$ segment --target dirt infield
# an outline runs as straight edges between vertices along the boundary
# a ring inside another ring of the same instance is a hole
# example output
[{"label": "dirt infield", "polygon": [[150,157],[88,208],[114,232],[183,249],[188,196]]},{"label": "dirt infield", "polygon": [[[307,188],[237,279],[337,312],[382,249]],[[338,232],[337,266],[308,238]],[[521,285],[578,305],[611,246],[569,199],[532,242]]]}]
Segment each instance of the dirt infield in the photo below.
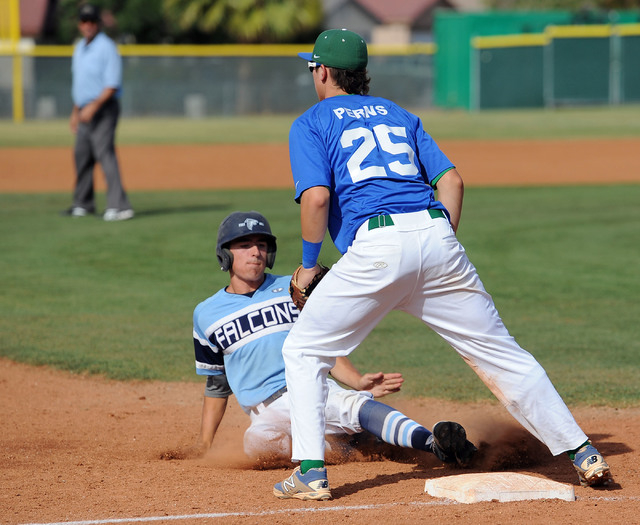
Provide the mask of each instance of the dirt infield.
[{"label": "dirt infield", "polygon": [[[618,140],[510,141],[441,141],[441,147],[457,166],[467,185],[537,185],[602,184],[640,182],[640,139],[616,139]],[[118,148],[125,185],[130,190],[152,190],[253,187],[291,188],[287,144],[231,145],[165,146],[123,146]],[[72,190],[74,177],[71,152],[69,148],[42,148],[37,150],[20,148],[0,148],[0,192],[38,191],[43,192]],[[96,177],[97,190],[104,190],[103,177]]]},{"label": "dirt infield", "polygon": [[73,521],[154,519],[182,516],[175,524],[316,523],[365,524],[383,522],[398,524],[434,523],[523,525],[533,523],[558,524],[637,523],[640,509],[640,476],[636,446],[640,439],[640,410],[576,409],[573,413],[610,462],[617,482],[604,491],[578,487],[575,474],[566,456],[554,458],[528,434],[517,428],[505,411],[495,404],[460,405],[428,399],[408,400],[388,398],[389,402],[428,427],[443,417],[464,423],[472,440],[481,444],[480,456],[469,472],[512,471],[576,485],[577,502],[551,500],[534,502],[454,504],[424,494],[425,479],[468,472],[443,467],[430,454],[412,458],[381,459],[377,456],[361,456],[359,460],[328,467],[334,500],[321,503],[276,500],[271,494],[271,486],[289,474],[287,468],[253,469],[242,456],[242,434],[249,422],[234,399],[214,443],[213,454],[203,458],[189,458],[189,448],[197,436],[203,387],[198,383],[124,383],[73,375],[44,368],[35,368],[0,359],[0,419],[2,423],[0,469],[0,522],[6,524],[43,523]]},{"label": "dirt infield", "polygon": [[[211,453],[201,458],[192,453],[199,426],[203,386],[199,383],[116,382],[0,360],[0,524],[12,525],[56,522],[109,523],[153,522],[186,524],[305,523],[371,524],[378,522],[399,524],[432,523],[525,525],[530,523],[563,524],[637,523],[640,515],[640,474],[636,444],[640,442],[640,409],[591,408],[576,407],[573,414],[611,464],[616,482],[605,489],[581,488],[567,457],[553,457],[535,439],[518,427],[503,408],[493,403],[465,405],[428,399],[387,398],[388,402],[429,427],[442,418],[460,420],[481,449],[475,462],[465,472],[444,466],[427,454],[386,456],[379,451],[363,454],[329,468],[334,500],[321,503],[276,500],[271,494],[271,486],[289,474],[288,468],[249,465],[242,452],[242,435],[249,422],[233,398]],[[442,147],[458,166],[468,185],[640,183],[640,138],[613,141],[443,142]],[[207,146],[119,147],[126,187],[131,190],[217,188],[222,187],[291,187],[286,145],[264,145],[248,151],[248,146]],[[575,485],[576,502],[553,500],[532,502],[456,504],[427,496],[423,491],[426,478],[485,471],[515,471]],[[0,192],[72,190],[71,152],[64,147],[39,150],[0,149]]]}]

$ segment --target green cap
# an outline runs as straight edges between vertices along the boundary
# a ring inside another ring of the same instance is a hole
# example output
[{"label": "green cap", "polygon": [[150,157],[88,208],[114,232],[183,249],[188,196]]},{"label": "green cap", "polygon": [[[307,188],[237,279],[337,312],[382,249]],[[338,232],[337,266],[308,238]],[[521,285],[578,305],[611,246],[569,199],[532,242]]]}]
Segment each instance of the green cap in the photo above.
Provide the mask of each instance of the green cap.
[{"label": "green cap", "polygon": [[298,55],[305,60],[330,67],[348,70],[362,70],[366,68],[368,61],[367,45],[363,38],[359,35],[345,29],[331,29],[321,33],[316,40],[312,53],[299,53]]}]

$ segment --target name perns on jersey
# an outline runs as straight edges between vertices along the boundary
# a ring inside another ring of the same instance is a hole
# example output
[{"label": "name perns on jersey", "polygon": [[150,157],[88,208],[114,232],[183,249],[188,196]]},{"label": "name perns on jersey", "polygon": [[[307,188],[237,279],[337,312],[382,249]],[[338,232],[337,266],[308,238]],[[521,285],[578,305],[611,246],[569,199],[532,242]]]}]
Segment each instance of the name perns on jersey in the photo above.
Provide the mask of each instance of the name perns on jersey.
[{"label": "name perns on jersey", "polygon": [[378,105],[374,106],[364,106],[360,109],[356,109],[341,107],[333,110],[334,114],[341,120],[343,119],[345,114],[351,118],[362,119],[370,118],[371,116],[382,115],[388,115],[388,110],[382,105]]}]

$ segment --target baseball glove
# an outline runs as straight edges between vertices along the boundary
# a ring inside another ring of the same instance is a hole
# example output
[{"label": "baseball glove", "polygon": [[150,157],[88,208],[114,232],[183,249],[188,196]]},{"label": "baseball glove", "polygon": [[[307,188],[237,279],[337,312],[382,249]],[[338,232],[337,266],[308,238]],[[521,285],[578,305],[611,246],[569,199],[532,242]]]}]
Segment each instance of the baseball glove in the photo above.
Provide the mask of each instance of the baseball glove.
[{"label": "baseball glove", "polygon": [[329,268],[319,263],[321,269],[320,273],[316,274],[308,285],[304,288],[300,288],[297,282],[297,278],[300,271],[303,267],[299,266],[294,273],[290,282],[289,291],[293,302],[299,311],[302,310],[312,292],[325,275],[329,272]]}]

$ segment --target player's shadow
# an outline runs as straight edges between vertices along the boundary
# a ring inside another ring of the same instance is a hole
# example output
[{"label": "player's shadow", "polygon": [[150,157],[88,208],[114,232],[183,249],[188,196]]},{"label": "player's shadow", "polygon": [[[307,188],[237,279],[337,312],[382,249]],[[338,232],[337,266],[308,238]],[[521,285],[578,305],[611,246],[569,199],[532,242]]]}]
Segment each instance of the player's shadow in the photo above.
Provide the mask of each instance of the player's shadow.
[{"label": "player's shadow", "polygon": [[620,455],[627,453],[631,453],[635,450],[626,443],[620,442],[608,441],[612,434],[602,434],[591,434],[590,438],[592,442],[598,450],[605,458]]},{"label": "player's shadow", "polygon": [[420,470],[419,471],[403,472],[392,474],[381,474],[377,475],[373,478],[360,480],[355,482],[343,484],[337,487],[332,487],[331,491],[334,498],[338,498],[352,495],[364,490],[370,489],[384,485],[389,485],[398,483],[403,481],[418,480],[424,480],[425,476],[424,472]]},{"label": "player's shadow", "polygon": [[[410,471],[400,472],[392,474],[379,474],[372,478],[368,478],[334,487],[332,487],[332,493],[335,498],[351,495],[361,491],[385,485],[390,485],[405,481],[411,481],[418,480],[423,483],[428,479],[433,479],[448,476],[476,472],[473,468],[463,467],[447,464],[443,464],[434,457],[433,460],[424,458],[418,463],[413,465]],[[363,464],[362,471],[365,478],[366,476],[366,464]],[[399,459],[394,462],[405,463],[404,458]]]}]

